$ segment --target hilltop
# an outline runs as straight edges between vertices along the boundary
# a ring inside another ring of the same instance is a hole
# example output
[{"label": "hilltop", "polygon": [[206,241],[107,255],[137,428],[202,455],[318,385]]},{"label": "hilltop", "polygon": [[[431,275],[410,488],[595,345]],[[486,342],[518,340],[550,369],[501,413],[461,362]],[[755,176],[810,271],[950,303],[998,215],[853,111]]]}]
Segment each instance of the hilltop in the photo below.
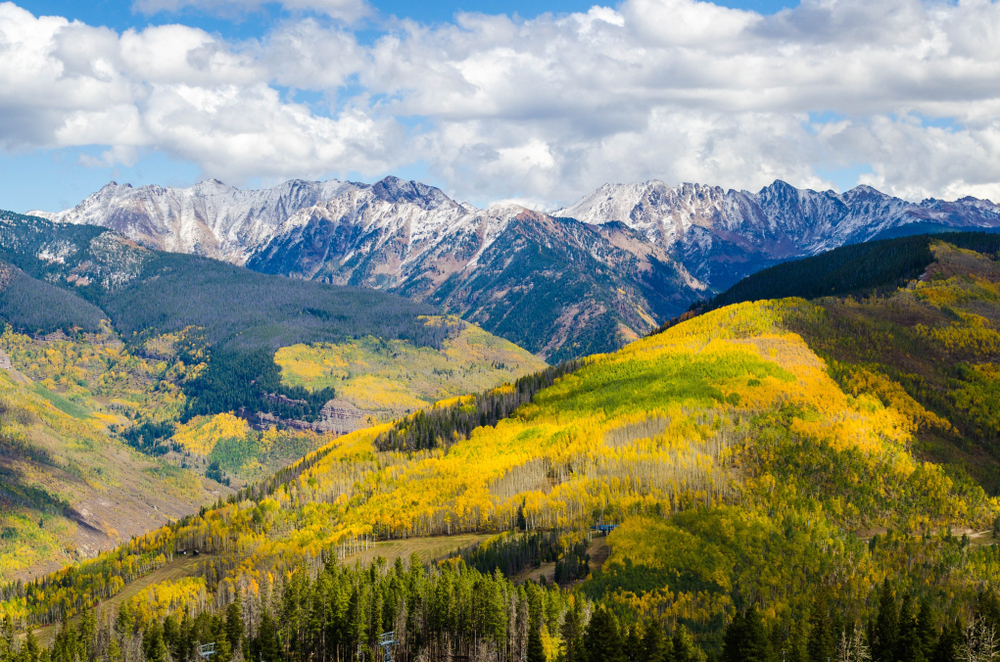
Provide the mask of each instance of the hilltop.
[{"label": "hilltop", "polygon": [[[45,585],[12,589],[3,609],[17,618],[43,625],[117,592],[114,578],[127,576],[127,568],[164,566],[182,550],[197,548],[212,557],[184,579],[147,587],[91,645],[95,654],[140,638],[159,641],[182,657],[196,641],[226,641],[227,651],[271,660],[305,654],[328,660],[373,650],[381,632],[395,630],[397,660],[451,653],[510,659],[601,647],[619,655],[641,637],[664,640],[688,660],[721,654],[743,627],[768,633],[759,643],[766,658],[778,650],[835,652],[835,633],[871,641],[889,608],[909,628],[923,603],[927,647],[955,654],[954,619],[991,618],[992,594],[980,588],[1000,573],[996,555],[980,536],[997,527],[1000,505],[960,469],[919,458],[921,430],[963,425],[940,416],[877,379],[843,380],[840,368],[814,351],[807,329],[828,315],[821,303],[790,298],[724,306],[613,352],[554,368],[478,395],[443,401],[415,415],[342,436],[266,482],[242,489],[226,504],[156,532],[114,553],[51,577]],[[951,305],[988,281],[962,272],[971,264],[985,270],[994,258],[940,245],[926,281],[896,293],[916,306]],[[458,533],[496,536],[459,556],[426,566],[427,558],[350,567],[354,555],[375,545]],[[607,539],[611,553],[598,572],[586,558],[593,524],[616,526]],[[535,565],[550,568],[549,583],[515,585],[510,578]],[[925,334],[966,336],[966,328],[927,319]],[[994,338],[993,318],[983,315],[971,336]],[[894,659],[897,640],[875,640],[881,660]],[[849,338],[834,324],[827,338]],[[60,589],[72,575],[73,592]]]},{"label": "hilltop", "polygon": [[738,302],[788,296],[809,297],[814,305],[809,314],[786,318],[786,326],[800,334],[829,365],[831,374],[846,391],[871,390],[885,403],[919,412],[918,452],[925,457],[962,466],[993,494],[1000,493],[1000,425],[997,420],[995,364],[1000,360],[1000,337],[995,333],[1000,316],[1000,270],[997,265],[1000,236],[978,233],[948,233],[887,240],[842,248],[815,257],[774,267],[748,278],[716,298],[711,305],[719,307]]},{"label": "hilltop", "polygon": [[545,214],[513,204],[495,204],[482,209],[451,199],[440,188],[388,176],[376,183],[291,181],[269,189],[242,191],[213,180],[184,189],[111,183],[72,209],[43,216],[61,223],[108,227],[147,247],[212,257],[265,273],[387,290],[438,306],[553,362],[620,348],[685,310],[692,301],[719,293],[749,274],[777,263],[876,238],[960,228],[990,229],[1000,226],[1000,209],[990,201],[967,198],[955,201],[927,200],[914,204],[861,185],[844,193],[799,189],[779,180],[755,193],[699,184],[668,185],[656,180],[632,184],[608,184],[564,209]]},{"label": "hilltop", "polygon": [[[0,217],[0,358],[6,369],[3,472],[0,500],[0,579],[20,578],[95,554],[218,500],[244,484],[266,477],[341,434],[459,393],[498,385],[546,365],[533,355],[466,322],[437,316],[435,308],[385,293],[270,276],[206,258],[153,251],[106,229],[61,224],[7,213]],[[325,374],[325,361],[361,346],[371,350],[349,359],[372,367],[366,380],[360,367],[321,384],[302,375]],[[287,371],[274,360],[282,348],[290,359]]]}]

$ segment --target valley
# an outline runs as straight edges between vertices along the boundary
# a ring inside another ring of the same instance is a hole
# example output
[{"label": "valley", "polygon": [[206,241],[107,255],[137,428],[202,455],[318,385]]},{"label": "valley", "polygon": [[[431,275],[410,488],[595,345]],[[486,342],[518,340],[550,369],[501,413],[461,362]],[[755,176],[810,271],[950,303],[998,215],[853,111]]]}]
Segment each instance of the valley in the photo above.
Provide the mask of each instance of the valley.
[{"label": "valley", "polygon": [[[362,287],[257,272],[205,257],[161,252],[101,228],[10,215],[0,235],[6,268],[4,397],[5,499],[12,507],[0,546],[7,582],[0,587],[0,614],[22,633],[17,654],[51,641],[51,659],[192,660],[198,643],[215,642],[220,660],[381,658],[380,636],[392,631],[395,659],[665,659],[702,662],[734,655],[735,641],[754,640],[767,661],[784,650],[800,661],[844,655],[832,632],[883,648],[880,661],[954,660],[972,621],[1000,626],[1000,599],[989,588],[1000,576],[993,540],[1000,528],[1000,464],[994,367],[1000,355],[1000,234],[943,232],[852,244],[760,270],[724,291],[689,289],[686,307],[662,307],[645,322],[650,334],[564,319],[573,330],[541,350],[529,340],[557,328],[529,307],[590,300],[626,319],[633,308],[589,297],[588,291],[633,296],[560,240],[570,260],[557,269],[545,241],[570,233],[592,254],[607,256],[596,236],[662,267],[669,254],[641,241],[643,228],[522,216],[519,232],[536,240],[512,257],[487,246],[476,260],[494,280],[462,280],[449,297],[490,297],[498,303],[452,314],[431,295],[416,301]],[[130,490],[167,495],[175,509],[145,500],[162,518],[122,537],[108,508]],[[926,627],[923,657],[910,660],[877,634],[890,609],[899,627]],[[545,273],[550,291],[533,286],[518,295],[528,308],[512,304],[513,274]],[[474,323],[506,308],[501,337]],[[25,291],[55,302],[47,311],[23,305]],[[105,537],[71,556],[92,526]],[[440,200],[432,190],[414,189],[425,200]]]}]

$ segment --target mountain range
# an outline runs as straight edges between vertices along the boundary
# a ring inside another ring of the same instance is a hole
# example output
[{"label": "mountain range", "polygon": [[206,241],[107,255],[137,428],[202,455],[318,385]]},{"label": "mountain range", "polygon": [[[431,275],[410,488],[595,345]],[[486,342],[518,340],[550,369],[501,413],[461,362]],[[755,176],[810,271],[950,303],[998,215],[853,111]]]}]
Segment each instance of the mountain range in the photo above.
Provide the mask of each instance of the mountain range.
[{"label": "mountain range", "polygon": [[212,257],[268,274],[387,290],[441,307],[552,361],[618,348],[686,309],[693,302],[726,289],[746,276],[776,263],[875,238],[954,228],[994,228],[1000,226],[1000,205],[969,197],[952,202],[930,199],[914,204],[862,185],[843,193],[799,189],[779,180],[755,193],[694,183],[672,187],[655,180],[637,184],[608,184],[572,205],[547,214],[509,203],[480,208],[453,200],[438,188],[389,176],[376,183],[290,181],[269,189],[242,191],[212,179],[184,189],[111,183],[73,208],[59,213],[29,212],[56,222],[104,226],[150,248]]}]

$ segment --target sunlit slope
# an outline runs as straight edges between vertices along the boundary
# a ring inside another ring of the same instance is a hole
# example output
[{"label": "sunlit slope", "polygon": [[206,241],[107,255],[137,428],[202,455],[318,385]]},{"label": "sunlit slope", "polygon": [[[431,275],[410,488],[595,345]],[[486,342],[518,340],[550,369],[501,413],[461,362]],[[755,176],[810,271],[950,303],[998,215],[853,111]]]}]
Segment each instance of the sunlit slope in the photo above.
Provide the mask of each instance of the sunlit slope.
[{"label": "sunlit slope", "polygon": [[874,393],[882,403],[906,412],[916,422],[917,450],[923,457],[964,466],[992,495],[1000,492],[1000,374],[997,369],[1000,351],[1000,267],[993,253],[977,252],[935,240],[928,247],[933,260],[918,279],[878,296],[817,299],[785,317],[785,325],[801,334],[812,348],[827,360],[831,374],[847,393]]},{"label": "sunlit slope", "polygon": [[109,434],[107,424],[116,417],[87,407],[58,393],[52,384],[35,383],[15,371],[0,369],[0,580],[25,579],[93,555],[183,515],[223,495],[201,479],[167,463],[135,452]]},{"label": "sunlit slope", "polygon": [[[919,581],[932,582],[945,602],[969,593],[980,580],[1000,577],[997,559],[972,550],[955,557],[951,541],[912,535],[990,526],[1000,511],[978,486],[913,457],[910,448],[924,413],[910,405],[886,404],[865,388],[846,394],[788,322],[822,314],[813,304],[796,299],[724,307],[608,355],[596,355],[494,426],[478,427],[466,438],[448,431],[460,411],[514,397],[515,386],[500,387],[478,402],[469,397],[440,402],[427,413],[441,423],[441,435],[431,450],[379,452],[377,440],[394,426],[387,424],[342,436],[264,485],[242,490],[231,503],[152,534],[120,551],[74,569],[74,593],[64,602],[71,610],[115,592],[115,577],[130,579],[132,567],[152,568],[168,563],[175,550],[196,547],[212,557],[204,572],[205,588],[227,596],[250,587],[264,595],[304,561],[316,564],[324,551],[347,555],[374,540],[468,532],[503,532],[521,525],[530,530],[555,530],[568,541],[578,540],[596,522],[622,525],[610,538],[612,553],[604,572],[587,580],[581,589],[594,600],[617,604],[624,615],[666,617],[708,631],[753,596],[766,596],[770,618],[802,617],[817,583],[844,589],[844,596],[867,596],[877,580],[900,571],[900,545],[916,544],[928,569]],[[57,616],[50,605],[64,596],[59,588],[43,594],[22,592],[3,609],[42,623]],[[886,527],[904,533],[905,542],[871,546],[858,540]]]},{"label": "sunlit slope", "polygon": [[[944,477],[939,468],[915,461],[907,449],[916,423],[910,414],[885,406],[872,394],[846,395],[828,375],[824,364],[797,335],[782,330],[781,317],[802,304],[792,303],[746,304],[721,310],[632,345],[616,354],[593,357],[586,366],[536,396],[535,401],[493,428],[484,427],[445,450],[432,451],[425,456],[391,456],[392,470],[381,470],[370,498],[345,510],[340,504],[317,504],[315,524],[327,528],[335,538],[337,529],[367,532],[390,537],[482,528],[509,528],[519,506],[533,526],[569,528],[592,524],[596,513],[615,520],[639,507],[671,512],[696,504],[747,503],[765,479],[761,465],[747,466],[743,451],[759,447],[760,416],[780,416],[786,432],[830,449],[859,472],[840,506],[843,522],[861,526],[906,518],[933,523],[960,511],[974,517],[984,515],[945,488],[918,508],[888,495],[905,487],[916,471]],[[319,496],[340,482],[338,454],[333,454],[307,472]],[[359,443],[366,453],[371,431],[340,443]]]},{"label": "sunlit slope", "polygon": [[545,363],[527,351],[455,317],[431,317],[427,323],[453,328],[439,349],[417,346],[407,341],[368,337],[335,344],[296,345],[279,349],[274,359],[282,370],[282,381],[292,386],[300,386],[310,389],[335,388],[338,396],[368,414],[383,420],[399,417],[443,399],[482,391],[546,367]]}]

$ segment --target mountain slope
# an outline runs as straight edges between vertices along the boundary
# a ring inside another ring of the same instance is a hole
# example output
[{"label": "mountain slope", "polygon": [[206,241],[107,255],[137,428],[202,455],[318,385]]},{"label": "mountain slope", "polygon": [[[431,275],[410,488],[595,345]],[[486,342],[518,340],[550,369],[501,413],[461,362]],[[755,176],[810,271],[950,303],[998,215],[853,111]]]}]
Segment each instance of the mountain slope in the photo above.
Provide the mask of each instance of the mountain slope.
[{"label": "mountain slope", "polygon": [[1000,207],[989,201],[968,197],[952,202],[930,199],[915,204],[888,196],[868,186],[859,186],[842,194],[797,189],[779,180],[755,193],[690,183],[671,187],[656,179],[640,184],[607,184],[569,207],[553,212],[589,223],[623,222],[675,255],[695,277],[722,291],[743,277],[782,260],[816,254],[846,244],[863,242],[885,233],[907,234],[906,226],[912,225],[915,232],[926,232],[929,228],[995,228],[1000,226]]},{"label": "mountain slope", "polygon": [[259,271],[384,289],[436,304],[552,361],[617,348],[655,326],[655,321],[679,312],[705,289],[664,251],[649,245],[642,237],[622,227],[595,228],[570,219],[557,219],[508,204],[477,211],[450,201],[439,190],[388,178],[367,190],[359,189],[342,199],[301,212],[288,222],[296,228],[275,238],[247,262],[248,267]]},{"label": "mountain slope", "polygon": [[261,191],[241,191],[212,180],[187,189],[109,185],[71,210],[44,216],[61,222],[109,227],[148,247],[218,258],[266,273],[394,291],[439,305],[551,360],[615,349],[677,314],[705,294],[724,290],[745,276],[778,262],[881,236],[954,228],[991,228],[1000,226],[1000,208],[990,202],[967,197],[953,202],[932,200],[912,204],[861,185],[843,194],[798,189],[779,181],[754,193],[692,183],[671,187],[656,180],[640,184],[608,184],[563,210],[546,215],[513,205],[498,205],[482,210],[452,200],[435,187],[388,177],[374,184],[293,181]]},{"label": "mountain slope", "polygon": [[13,368],[5,352],[0,354],[0,379],[0,576],[6,581],[25,579],[95,555],[195,510],[232,492],[227,488],[184,471],[166,461],[140,454],[109,433],[109,422],[120,419],[102,406],[99,411],[59,394],[57,384],[32,381]]},{"label": "mountain slope", "polygon": [[[948,642],[953,614],[985,614],[994,597],[981,588],[1000,571],[997,555],[983,540],[950,532],[989,529],[1000,509],[976,484],[910,453],[916,412],[883,401],[868,387],[846,393],[828,373],[828,366],[783,322],[806,302],[789,300],[739,304],[708,313],[611,354],[592,358],[553,382],[541,374],[521,383],[545,386],[510,416],[459,435],[458,421],[477,407],[507,403],[521,388],[502,387],[478,398],[440,404],[422,416],[346,435],[265,484],[240,492],[231,502],[143,539],[125,549],[51,577],[44,586],[11,587],[0,610],[40,625],[116,593],[108,588],[132,566],[169,567],[178,551],[197,548],[211,557],[193,576],[149,587],[130,602],[96,642],[163,639],[181,657],[193,641],[223,641],[249,658],[335,660],[374,650],[382,633],[394,632],[397,660],[450,656],[517,661],[531,648],[555,656],[561,650],[611,651],[601,659],[615,659],[645,631],[670,638],[688,661],[721,655],[729,624],[749,613],[760,622],[763,660],[785,649],[805,656],[806,640],[830,648],[830,631],[866,632],[850,623],[876,622],[891,602],[893,615],[904,601],[904,624],[913,619],[913,604],[928,603],[924,618],[945,626],[928,626],[926,640]],[[352,566],[359,553],[374,545],[404,545],[414,537],[474,532],[499,534],[475,552],[427,568],[418,561]],[[378,436],[415,425],[419,419],[439,425],[432,449],[379,451]],[[559,567],[563,586],[516,585],[501,573],[542,564]],[[588,574],[587,545],[594,523],[618,527],[606,540],[611,552],[601,571]],[[214,617],[198,631],[182,613],[204,604]]]},{"label": "mountain slope", "polygon": [[[154,251],[103,228],[67,225],[7,213],[0,217],[0,371],[13,375],[0,383],[0,394],[16,423],[4,423],[16,438],[43,438],[42,451],[12,442],[2,451],[13,464],[0,469],[0,499],[20,524],[0,519],[0,578],[10,579],[75,557],[60,550],[73,543],[85,558],[121,541],[113,530],[137,535],[230,492],[219,483],[236,487],[274,472],[334,437],[379,419],[464,393],[455,389],[492,387],[545,365],[533,355],[466,322],[433,316],[437,309],[392,294],[266,275],[204,257]],[[375,381],[349,376],[323,384],[295,377],[325,371],[324,360],[351,345],[372,345],[367,361],[381,360]],[[29,526],[53,508],[53,535]],[[274,357],[280,348],[297,357],[286,375]],[[41,410],[58,417],[59,433],[36,423]],[[116,503],[98,495],[110,494],[120,501],[120,522],[104,511]],[[431,367],[422,380],[413,378],[419,367],[406,364],[415,357]],[[96,519],[71,514],[74,508],[102,514]],[[37,553],[17,552],[23,546],[37,543]],[[137,490],[157,495],[144,501],[132,493]],[[147,501],[156,516],[143,515]],[[91,526],[99,533],[80,538]]]},{"label": "mountain slope", "polygon": [[32,211],[28,214],[60,222],[104,227],[149,247],[165,251],[198,254],[241,264],[253,248],[266,242],[289,216],[296,211],[329,199],[354,187],[351,183],[292,180],[271,189],[242,191],[215,180],[208,180],[186,189],[145,186],[136,189],[127,184],[122,185],[112,182],[74,208],[60,213]]},{"label": "mountain slope", "polygon": [[712,307],[784,296],[800,296],[812,299],[784,318],[784,325],[798,333],[829,363],[831,373],[848,393],[864,387],[875,392],[887,404],[892,403],[919,413],[920,424],[916,434],[922,456],[962,465],[992,494],[1000,494],[1000,421],[993,412],[1000,410],[999,387],[995,367],[1000,360],[1000,271],[997,261],[1000,235],[981,233],[945,233],[886,240],[846,247],[794,262],[789,262],[752,275],[712,301]]}]

